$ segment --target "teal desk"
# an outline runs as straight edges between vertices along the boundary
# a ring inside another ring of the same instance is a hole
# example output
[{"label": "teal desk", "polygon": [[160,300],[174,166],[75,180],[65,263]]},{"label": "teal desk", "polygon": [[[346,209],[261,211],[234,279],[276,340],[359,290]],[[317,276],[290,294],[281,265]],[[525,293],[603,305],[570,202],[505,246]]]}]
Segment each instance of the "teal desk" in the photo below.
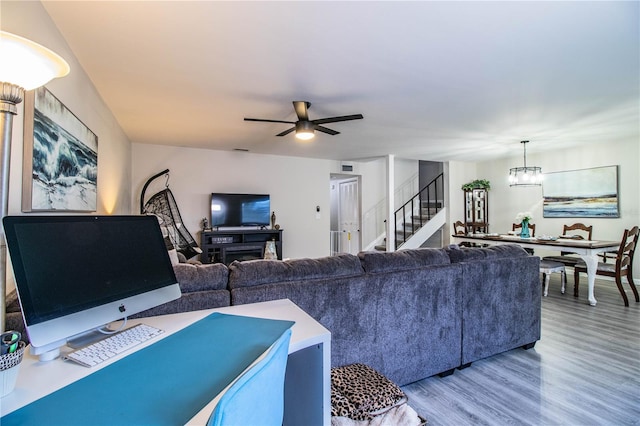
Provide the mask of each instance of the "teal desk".
[{"label": "teal desk", "polygon": [[[1,425],[39,423],[38,417],[42,412],[49,413],[47,424],[54,424],[58,418],[66,424],[140,424],[143,419],[145,424],[205,424],[224,388],[266,349],[294,321],[285,388],[285,424],[299,424],[304,419],[306,424],[330,424],[330,333],[290,301],[281,300],[248,305],[140,319],[131,323],[143,322],[165,330],[163,335],[98,367],[88,368],[58,359],[48,362],[39,362],[36,357],[24,356],[15,390],[0,400]],[[171,372],[171,366],[181,361],[187,364],[186,368]],[[275,319],[280,321],[265,321],[257,318]],[[211,357],[200,356],[204,353],[211,353]],[[175,354],[166,353],[176,347]],[[215,312],[231,315],[211,314]]]}]

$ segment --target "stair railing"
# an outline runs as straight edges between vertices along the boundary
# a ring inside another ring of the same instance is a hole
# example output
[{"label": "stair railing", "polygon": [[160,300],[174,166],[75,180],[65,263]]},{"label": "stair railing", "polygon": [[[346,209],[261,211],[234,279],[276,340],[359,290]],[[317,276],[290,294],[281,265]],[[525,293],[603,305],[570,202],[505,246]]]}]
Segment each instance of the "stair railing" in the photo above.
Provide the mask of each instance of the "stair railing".
[{"label": "stair railing", "polygon": [[[419,229],[443,208],[444,188],[444,174],[441,173],[402,206],[394,212],[395,224],[400,224],[401,230],[396,229],[395,236],[395,247],[396,249],[409,239]],[[407,224],[407,217],[409,221]]]}]

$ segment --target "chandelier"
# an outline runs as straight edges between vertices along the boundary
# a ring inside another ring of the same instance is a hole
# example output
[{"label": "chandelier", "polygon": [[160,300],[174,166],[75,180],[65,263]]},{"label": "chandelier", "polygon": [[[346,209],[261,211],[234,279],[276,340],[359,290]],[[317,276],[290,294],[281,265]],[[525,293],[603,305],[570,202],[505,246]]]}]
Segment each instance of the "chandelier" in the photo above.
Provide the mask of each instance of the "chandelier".
[{"label": "chandelier", "polygon": [[524,167],[519,167],[511,168],[509,174],[509,180],[510,186],[541,186],[543,178],[542,172],[540,167],[532,166],[527,166],[526,159],[526,144],[530,141],[520,141],[523,145],[524,151]]}]

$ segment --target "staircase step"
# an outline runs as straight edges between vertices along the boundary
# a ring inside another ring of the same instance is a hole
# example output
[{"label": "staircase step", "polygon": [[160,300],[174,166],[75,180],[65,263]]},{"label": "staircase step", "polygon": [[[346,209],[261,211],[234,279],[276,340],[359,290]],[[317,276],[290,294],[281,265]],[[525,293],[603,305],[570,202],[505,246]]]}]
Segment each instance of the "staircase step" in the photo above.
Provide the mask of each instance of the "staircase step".
[{"label": "staircase step", "polygon": [[413,234],[414,236],[415,232],[406,232],[406,237],[402,231],[397,231],[396,234],[396,240],[400,240],[401,241],[405,239],[409,239]]},{"label": "staircase step", "polygon": [[441,209],[443,206],[443,202],[439,201],[422,201],[421,205],[422,205],[423,208]]},{"label": "staircase step", "polygon": [[431,219],[426,216],[422,216],[422,218],[419,216],[412,216],[411,218],[413,223],[416,224],[420,224],[421,220],[423,225],[424,224],[425,224]]},{"label": "staircase step", "polygon": [[420,214],[421,214],[424,216],[429,214],[433,216],[434,215],[442,209],[429,208],[431,209],[424,208],[422,209]]},{"label": "staircase step", "polygon": [[428,223],[428,221],[423,221],[422,224],[418,221],[414,221],[413,223],[407,222],[403,223],[403,225],[397,229],[397,233],[402,233],[404,229],[407,233],[413,233],[417,232],[417,231]]}]

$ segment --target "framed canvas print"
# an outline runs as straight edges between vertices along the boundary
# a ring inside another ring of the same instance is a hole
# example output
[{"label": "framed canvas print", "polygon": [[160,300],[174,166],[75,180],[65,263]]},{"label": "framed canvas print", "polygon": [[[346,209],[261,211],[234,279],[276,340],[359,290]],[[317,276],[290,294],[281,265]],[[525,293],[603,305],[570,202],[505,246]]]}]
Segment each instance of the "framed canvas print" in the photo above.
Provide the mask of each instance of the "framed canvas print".
[{"label": "framed canvas print", "polygon": [[81,212],[93,212],[97,210],[97,179],[98,137],[87,127],[52,94],[46,88],[42,87],[25,93],[25,111],[23,169],[22,212],[72,211]]},{"label": "framed canvas print", "polygon": [[619,209],[618,180],[618,166],[606,166],[587,169],[545,173],[543,183],[543,218],[566,218],[570,217],[593,218],[620,218]]}]

